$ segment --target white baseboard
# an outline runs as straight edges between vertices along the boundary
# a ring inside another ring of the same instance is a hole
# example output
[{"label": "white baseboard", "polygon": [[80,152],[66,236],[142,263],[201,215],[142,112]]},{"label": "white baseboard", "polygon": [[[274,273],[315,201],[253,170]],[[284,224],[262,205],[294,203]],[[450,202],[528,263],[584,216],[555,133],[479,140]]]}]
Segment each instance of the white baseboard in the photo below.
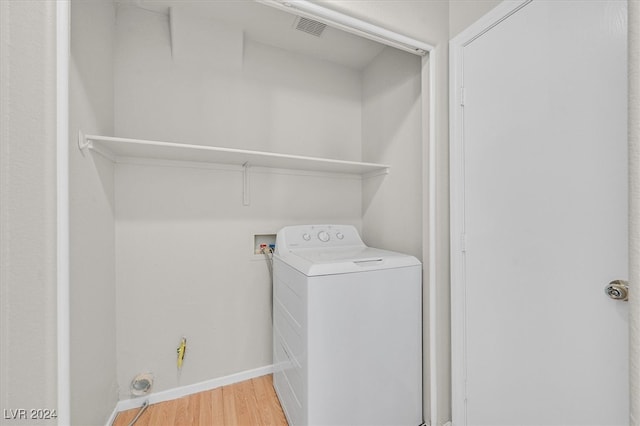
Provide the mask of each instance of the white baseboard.
[{"label": "white baseboard", "polygon": [[232,384],[273,373],[275,368],[272,364],[267,366],[261,367],[236,373],[226,376],[188,385],[161,391],[156,393],[152,393],[145,397],[141,397],[133,399],[122,400],[118,402],[107,422],[105,426],[110,426],[113,422],[119,412],[127,410],[141,407],[145,400],[151,404],[176,399],[185,396],[205,391]]}]

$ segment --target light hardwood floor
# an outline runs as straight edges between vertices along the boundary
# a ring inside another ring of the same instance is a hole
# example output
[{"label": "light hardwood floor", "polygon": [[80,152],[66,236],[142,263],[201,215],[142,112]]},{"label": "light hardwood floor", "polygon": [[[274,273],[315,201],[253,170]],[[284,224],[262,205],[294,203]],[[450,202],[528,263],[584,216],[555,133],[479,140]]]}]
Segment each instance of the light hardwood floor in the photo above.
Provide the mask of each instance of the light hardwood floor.
[{"label": "light hardwood floor", "polygon": [[[221,425],[228,426],[260,426],[264,425],[287,426],[287,422],[273,387],[271,374],[235,384],[169,401],[150,405],[137,421],[134,426],[190,425],[215,426]],[[112,426],[127,426],[135,416],[139,409],[133,409],[119,413]]]}]

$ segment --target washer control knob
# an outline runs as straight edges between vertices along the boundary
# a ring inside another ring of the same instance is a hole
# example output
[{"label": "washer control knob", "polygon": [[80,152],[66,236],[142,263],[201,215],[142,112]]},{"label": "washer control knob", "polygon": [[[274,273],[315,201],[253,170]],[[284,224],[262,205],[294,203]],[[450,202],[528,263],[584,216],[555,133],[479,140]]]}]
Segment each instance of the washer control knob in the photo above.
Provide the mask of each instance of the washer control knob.
[{"label": "washer control knob", "polygon": [[323,242],[328,242],[330,238],[330,236],[328,232],[324,231],[320,231],[317,235],[318,239]]},{"label": "washer control knob", "polygon": [[302,236],[302,237],[305,241],[309,241],[311,239],[311,235],[307,233],[304,233]]},{"label": "washer control knob", "polygon": [[336,235],[336,237],[340,240],[341,240],[345,237],[344,236],[341,232],[337,232]]}]

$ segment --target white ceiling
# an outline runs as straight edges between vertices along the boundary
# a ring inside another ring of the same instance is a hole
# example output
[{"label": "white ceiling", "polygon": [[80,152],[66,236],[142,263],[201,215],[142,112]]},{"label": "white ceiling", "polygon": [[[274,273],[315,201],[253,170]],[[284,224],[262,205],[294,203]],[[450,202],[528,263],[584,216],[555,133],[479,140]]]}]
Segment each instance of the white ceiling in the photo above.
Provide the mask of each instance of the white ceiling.
[{"label": "white ceiling", "polygon": [[156,12],[168,14],[169,7],[187,7],[200,16],[241,27],[246,38],[298,53],[305,54],[356,69],[363,69],[385,46],[381,44],[328,26],[320,38],[294,29],[295,15],[249,0],[113,0],[117,2],[132,5]]}]

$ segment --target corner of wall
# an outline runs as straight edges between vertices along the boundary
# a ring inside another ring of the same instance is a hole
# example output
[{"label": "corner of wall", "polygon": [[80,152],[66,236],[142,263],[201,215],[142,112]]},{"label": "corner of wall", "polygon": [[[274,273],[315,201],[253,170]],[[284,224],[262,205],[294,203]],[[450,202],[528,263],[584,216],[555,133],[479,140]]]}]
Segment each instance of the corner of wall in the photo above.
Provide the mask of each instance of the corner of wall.
[{"label": "corner of wall", "polygon": [[79,151],[76,138],[79,130],[88,133],[112,133],[114,124],[113,59],[115,32],[115,8],[111,2],[91,2],[71,0],[71,56],[69,78],[70,139],[69,146],[70,238],[70,306],[71,338],[71,419],[73,424],[98,424],[105,421],[117,403],[116,386],[115,289],[115,242],[113,186],[114,165],[104,158]]}]

